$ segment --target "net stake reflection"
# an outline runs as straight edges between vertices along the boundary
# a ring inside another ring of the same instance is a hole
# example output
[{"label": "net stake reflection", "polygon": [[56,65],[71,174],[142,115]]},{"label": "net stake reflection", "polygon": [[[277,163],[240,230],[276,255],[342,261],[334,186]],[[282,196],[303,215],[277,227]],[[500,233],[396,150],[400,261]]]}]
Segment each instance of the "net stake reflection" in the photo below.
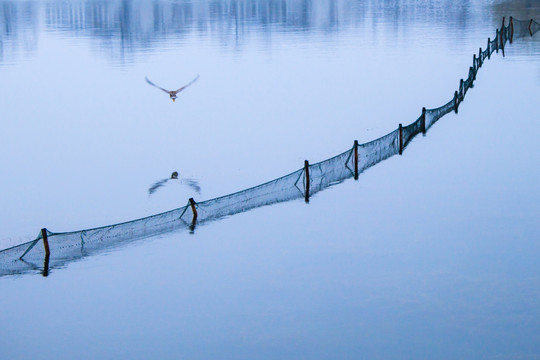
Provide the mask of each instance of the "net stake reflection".
[{"label": "net stake reflection", "polygon": [[49,261],[50,257],[49,254],[46,254],[44,258],[44,262],[42,276],[44,277],[48,277],[49,273]]}]

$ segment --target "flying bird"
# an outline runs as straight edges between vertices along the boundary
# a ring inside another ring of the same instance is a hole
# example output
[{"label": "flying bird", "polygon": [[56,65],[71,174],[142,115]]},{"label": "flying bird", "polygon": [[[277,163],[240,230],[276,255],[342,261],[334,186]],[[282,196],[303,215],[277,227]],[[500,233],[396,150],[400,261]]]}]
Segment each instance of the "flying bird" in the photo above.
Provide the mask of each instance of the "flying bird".
[{"label": "flying bird", "polygon": [[198,74],[192,81],[180,88],[176,90],[167,90],[155,84],[146,77],[145,78],[146,82],[151,85],[169,94],[169,95],[173,102],[174,102],[177,97],[177,94],[182,91],[186,88],[191,85],[196,81],[198,80],[199,76]]}]

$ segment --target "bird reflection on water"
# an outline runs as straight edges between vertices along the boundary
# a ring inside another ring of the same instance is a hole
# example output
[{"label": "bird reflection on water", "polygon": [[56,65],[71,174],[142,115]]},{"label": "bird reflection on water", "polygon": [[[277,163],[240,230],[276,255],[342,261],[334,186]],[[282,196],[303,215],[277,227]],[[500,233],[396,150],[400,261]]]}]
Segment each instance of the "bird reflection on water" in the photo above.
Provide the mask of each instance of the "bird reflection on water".
[{"label": "bird reflection on water", "polygon": [[151,195],[170,181],[173,180],[178,180],[182,184],[188,186],[198,194],[200,194],[201,188],[197,180],[190,178],[178,179],[178,172],[174,171],[169,178],[163,179],[156,182],[151,186],[148,190],[149,195]]},{"label": "bird reflection on water", "polygon": [[151,85],[169,94],[170,97],[173,102],[175,102],[178,93],[182,91],[186,88],[191,85],[196,81],[198,80],[199,76],[198,74],[192,81],[180,88],[176,90],[167,90],[155,84],[146,77],[145,78],[146,82]]}]

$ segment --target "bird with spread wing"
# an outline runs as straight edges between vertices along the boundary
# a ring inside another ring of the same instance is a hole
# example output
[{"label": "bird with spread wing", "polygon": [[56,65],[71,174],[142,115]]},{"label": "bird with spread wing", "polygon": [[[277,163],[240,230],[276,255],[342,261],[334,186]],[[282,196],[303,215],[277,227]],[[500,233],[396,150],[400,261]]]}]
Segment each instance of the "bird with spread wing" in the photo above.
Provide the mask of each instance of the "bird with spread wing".
[{"label": "bird with spread wing", "polygon": [[169,94],[169,95],[173,102],[175,102],[176,97],[177,99],[177,94],[184,90],[186,88],[191,85],[196,81],[198,80],[199,76],[198,74],[192,81],[187,84],[176,90],[167,90],[155,84],[146,77],[145,78],[146,82],[151,85]]},{"label": "bird with spread wing", "polygon": [[158,181],[153,184],[148,190],[149,196],[156,192],[156,190],[164,186],[168,182],[172,180],[179,180],[179,184],[186,185],[200,195],[201,188],[197,180],[190,178],[185,178],[179,179],[179,175],[177,171],[175,171],[171,174],[170,178],[166,178]]}]

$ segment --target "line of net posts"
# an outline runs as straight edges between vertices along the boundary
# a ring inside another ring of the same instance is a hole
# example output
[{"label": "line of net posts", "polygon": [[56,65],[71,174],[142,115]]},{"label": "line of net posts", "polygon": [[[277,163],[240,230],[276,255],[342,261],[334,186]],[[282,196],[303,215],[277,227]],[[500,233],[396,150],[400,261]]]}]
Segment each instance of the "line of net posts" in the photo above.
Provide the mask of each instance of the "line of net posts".
[{"label": "line of net posts", "polygon": [[[405,128],[400,123],[397,130],[397,142],[395,152],[392,150],[378,157],[379,160],[369,165],[371,166],[397,153],[401,155],[405,147],[416,134],[421,133],[426,134],[426,113],[436,113],[437,119],[431,121],[428,127],[432,125],[438,118],[453,110],[457,113],[460,104],[476,79],[477,72],[482,66],[485,59],[490,57],[493,52],[501,50],[503,55],[506,41],[513,42],[514,36],[514,23],[518,22],[521,29],[526,29],[526,33],[533,35],[537,30],[538,25],[534,20],[526,21],[519,21],[510,17],[508,26],[505,26],[505,18],[503,17],[501,29],[497,29],[495,39],[488,38],[487,47],[484,51],[480,47],[478,55],[473,54],[473,64],[469,69],[467,80],[460,79],[459,89],[455,91],[453,99],[450,104],[449,111],[440,111],[445,105],[439,108],[426,110],[426,107],[422,108],[422,113],[419,119]],[[45,255],[43,276],[47,276],[48,272],[50,255],[49,238],[67,233],[51,233],[44,227],[37,239],[27,243],[29,246],[19,259],[23,258],[41,238]],[[356,139],[345,164],[350,171],[349,175],[344,175],[342,180],[351,176],[357,181],[360,171],[358,150],[360,145]],[[308,159],[304,161],[303,173],[304,177],[304,189],[303,196],[306,203],[308,203],[311,195],[310,190],[311,181],[310,170],[314,165],[320,165],[330,160],[330,159],[310,166]],[[198,206],[213,200],[209,200],[199,204],[191,197],[182,212],[180,219],[189,208],[192,214],[189,228],[193,232],[198,221],[199,215]],[[265,204],[244,207],[238,210],[226,213],[229,215],[267,204]],[[404,130],[414,125],[414,129],[404,137]],[[110,227],[117,227],[142,220],[138,219],[128,223],[112,225]],[[352,170],[346,164],[352,159],[353,165]],[[82,230],[80,234],[91,231],[96,229]],[[245,192],[252,191],[258,187],[245,190]],[[157,214],[150,218],[156,218],[163,214]],[[284,199],[276,202],[287,201],[291,199]],[[145,233],[145,237],[152,234]],[[533,32],[533,23],[535,27]]]}]

